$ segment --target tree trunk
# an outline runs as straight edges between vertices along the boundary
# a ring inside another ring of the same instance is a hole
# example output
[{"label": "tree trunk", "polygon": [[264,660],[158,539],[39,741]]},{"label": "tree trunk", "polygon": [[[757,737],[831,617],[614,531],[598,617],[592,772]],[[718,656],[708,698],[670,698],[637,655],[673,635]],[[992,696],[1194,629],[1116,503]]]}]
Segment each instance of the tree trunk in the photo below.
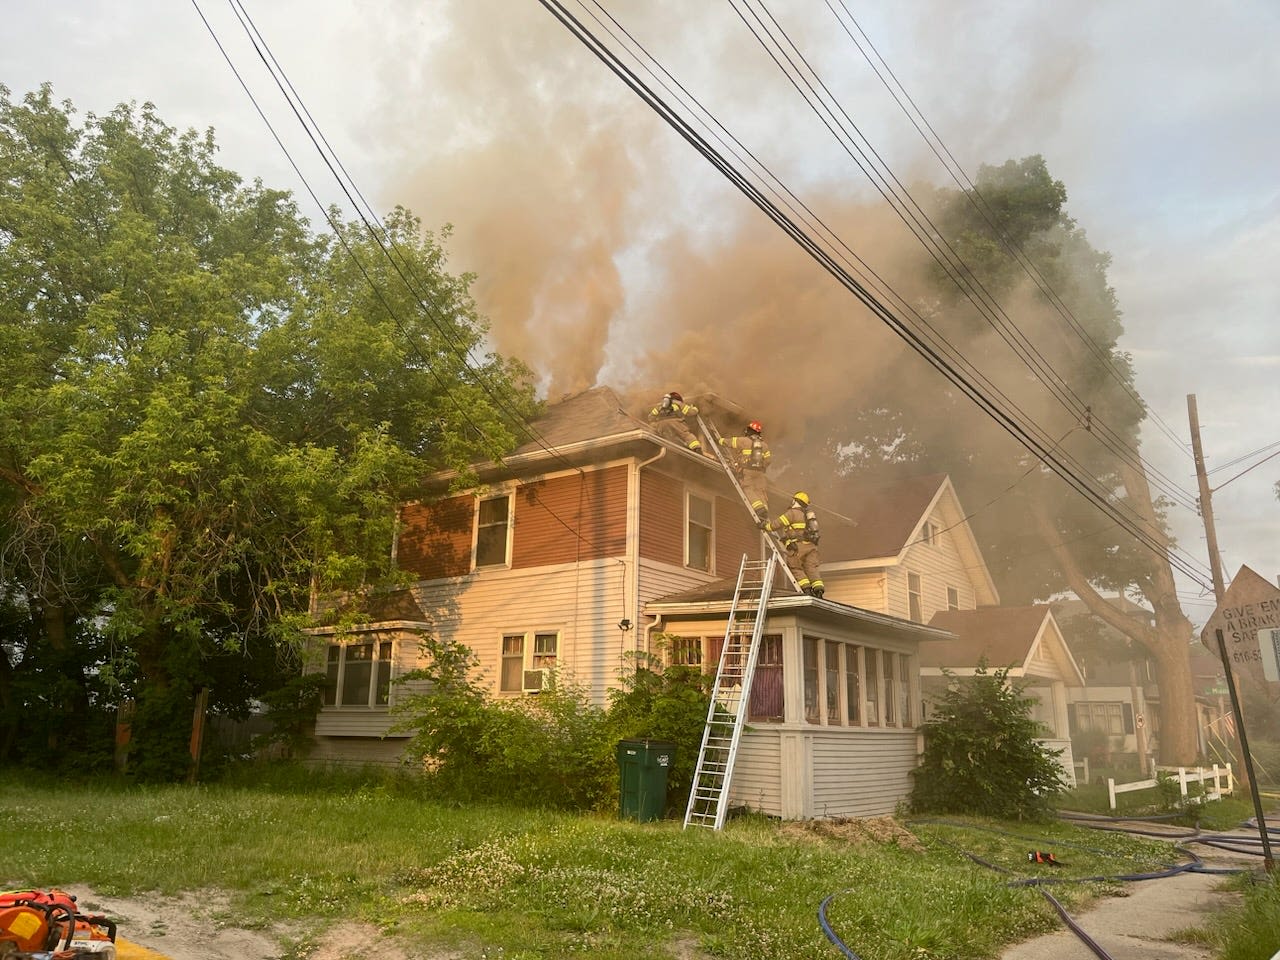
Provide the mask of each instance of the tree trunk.
[{"label": "tree trunk", "polygon": [[1153,555],[1141,587],[1146,598],[1154,608],[1154,626],[1125,614],[1102,597],[1089,581],[1068,548],[1042,501],[1037,499],[1031,503],[1032,514],[1043,537],[1059,564],[1070,588],[1095,616],[1148,651],[1155,660],[1160,694],[1159,764],[1175,766],[1193,765],[1198,756],[1198,728],[1190,663],[1192,626],[1177,603],[1173,576],[1167,560]]}]

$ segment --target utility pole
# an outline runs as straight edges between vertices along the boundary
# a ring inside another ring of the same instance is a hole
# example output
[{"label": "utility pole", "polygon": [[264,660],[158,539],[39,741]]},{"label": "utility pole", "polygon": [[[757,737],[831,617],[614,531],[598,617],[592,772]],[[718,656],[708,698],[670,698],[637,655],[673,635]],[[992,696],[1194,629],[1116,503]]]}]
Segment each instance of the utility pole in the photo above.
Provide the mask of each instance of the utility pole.
[{"label": "utility pole", "polygon": [[[1236,728],[1236,740],[1240,763],[1241,784],[1249,788],[1252,797],[1261,836],[1267,871],[1271,872],[1274,868],[1263,812],[1252,767],[1244,721],[1222,630],[1217,628],[1215,634],[1231,700]],[[1220,610],[1224,604],[1225,590],[1213,518],[1211,494],[1204,463],[1195,395],[1190,393],[1187,397],[1188,411],[1195,466],[1200,494],[1200,506],[1205,529],[1216,602]]]}]

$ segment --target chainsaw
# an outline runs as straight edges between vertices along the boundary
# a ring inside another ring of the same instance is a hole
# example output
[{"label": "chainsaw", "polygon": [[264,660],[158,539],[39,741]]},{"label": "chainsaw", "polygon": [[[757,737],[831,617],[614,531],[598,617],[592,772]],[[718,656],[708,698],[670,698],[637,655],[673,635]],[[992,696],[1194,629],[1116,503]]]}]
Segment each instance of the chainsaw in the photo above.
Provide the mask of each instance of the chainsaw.
[{"label": "chainsaw", "polygon": [[60,889],[0,892],[0,960],[73,960],[84,957],[99,960],[115,960],[116,924],[104,916],[83,914],[78,908],[75,897]]}]

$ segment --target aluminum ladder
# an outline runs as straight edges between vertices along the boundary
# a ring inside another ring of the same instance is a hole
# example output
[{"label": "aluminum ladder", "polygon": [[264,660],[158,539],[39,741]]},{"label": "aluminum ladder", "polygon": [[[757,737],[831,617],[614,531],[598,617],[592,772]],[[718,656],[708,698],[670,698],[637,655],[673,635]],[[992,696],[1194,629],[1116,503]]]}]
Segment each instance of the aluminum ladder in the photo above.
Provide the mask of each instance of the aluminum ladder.
[{"label": "aluminum ladder", "polygon": [[[696,418],[707,447],[713,452],[745,508],[754,521],[756,517],[749,498],[742,486],[720,443],[720,435],[714,426],[703,420],[699,413]],[[793,589],[799,590],[798,584],[786,561],[786,557],[778,538],[771,531],[762,531],[761,535],[768,551],[776,558],[778,567]]]},{"label": "aluminum ladder", "polygon": [[719,830],[724,826],[733,771],[742,731],[749,713],[750,693],[774,577],[779,565],[777,554],[770,554],[765,560],[753,561],[743,556],[711,698],[683,826],[687,829],[690,825]]}]

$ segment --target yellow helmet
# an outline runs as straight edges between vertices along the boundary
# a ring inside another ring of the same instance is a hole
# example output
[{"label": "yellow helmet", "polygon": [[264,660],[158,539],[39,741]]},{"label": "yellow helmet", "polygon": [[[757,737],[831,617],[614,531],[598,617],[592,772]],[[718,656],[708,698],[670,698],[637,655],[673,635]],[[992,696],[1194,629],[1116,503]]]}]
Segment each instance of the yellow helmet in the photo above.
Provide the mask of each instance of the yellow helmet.
[{"label": "yellow helmet", "polygon": [[799,491],[794,494],[794,500],[805,506],[810,506],[810,499],[808,494],[802,491]]}]

